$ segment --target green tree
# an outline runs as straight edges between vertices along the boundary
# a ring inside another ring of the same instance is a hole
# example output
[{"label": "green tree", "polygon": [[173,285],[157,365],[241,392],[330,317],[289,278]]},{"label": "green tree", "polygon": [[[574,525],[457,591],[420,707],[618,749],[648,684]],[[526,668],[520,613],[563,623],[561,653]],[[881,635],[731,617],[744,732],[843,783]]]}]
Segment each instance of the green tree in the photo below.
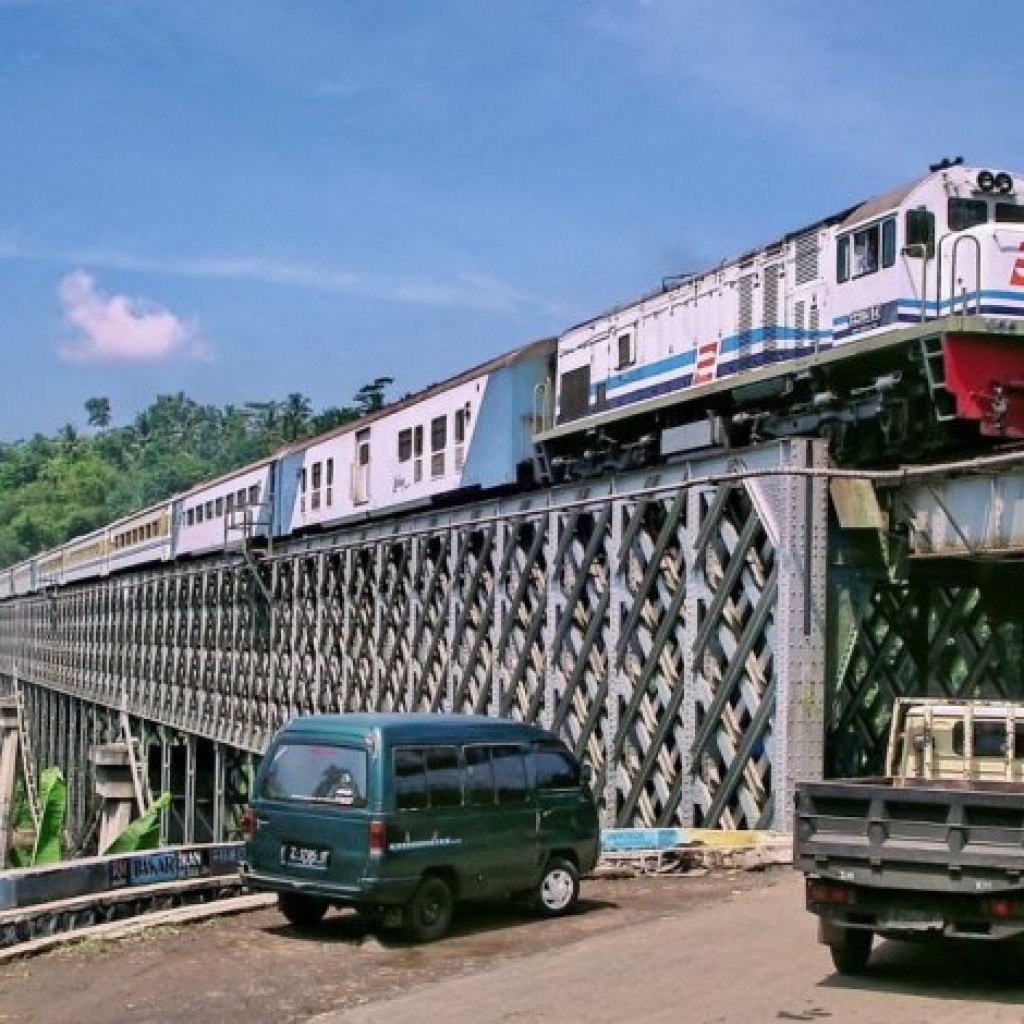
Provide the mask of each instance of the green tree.
[{"label": "green tree", "polygon": [[85,407],[88,418],[88,425],[100,429],[106,429],[111,423],[111,407],[109,399],[104,397],[93,397],[86,400]]},{"label": "green tree", "polygon": [[312,414],[312,407],[308,399],[300,393],[290,393],[281,407],[281,431],[283,440],[291,442],[307,435]]},{"label": "green tree", "polygon": [[359,416],[363,416],[381,409],[385,403],[385,389],[394,382],[393,377],[377,377],[374,381],[361,387],[354,397]]}]

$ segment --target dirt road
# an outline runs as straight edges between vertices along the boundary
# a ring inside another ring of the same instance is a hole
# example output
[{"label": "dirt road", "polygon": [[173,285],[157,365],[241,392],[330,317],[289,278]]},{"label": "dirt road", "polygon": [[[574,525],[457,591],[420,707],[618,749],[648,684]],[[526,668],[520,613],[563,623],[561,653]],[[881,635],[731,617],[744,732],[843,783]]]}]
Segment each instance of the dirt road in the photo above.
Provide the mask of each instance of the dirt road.
[{"label": "dirt road", "polygon": [[315,935],[297,932],[271,909],[187,925],[163,927],[119,940],[91,941],[0,966],[0,1024],[195,1024],[209,1020],[221,1024],[299,1024],[318,1014],[400,994],[414,986],[477,973],[534,953],[549,953],[626,926],[689,913],[767,884],[771,876],[762,873],[718,872],[710,874],[585,880],[579,912],[567,919],[546,921],[502,905],[474,908],[459,915],[450,938],[428,946],[411,946],[392,933],[376,933],[353,913],[333,913]]},{"label": "dirt road", "polygon": [[723,872],[699,877],[665,876],[587,881],[579,914],[563,920],[540,921],[499,906],[462,914],[451,937],[429,946],[411,946],[388,934],[377,937],[355,914],[336,914],[315,935],[296,932],[269,909],[189,926],[159,928],[128,939],[87,943],[0,967],[0,1024],[392,1024],[396,1021],[454,1024],[620,1024],[631,1019],[649,1024],[775,1024],[781,1021],[855,1021],[859,1024],[914,1024],[934,1020],[955,1020],[959,1024],[1024,1024],[1024,953],[983,944],[931,947],[879,943],[869,976],[852,980],[835,975],[826,950],[814,941],[814,920],[803,910],[801,878],[789,869],[761,873]]}]

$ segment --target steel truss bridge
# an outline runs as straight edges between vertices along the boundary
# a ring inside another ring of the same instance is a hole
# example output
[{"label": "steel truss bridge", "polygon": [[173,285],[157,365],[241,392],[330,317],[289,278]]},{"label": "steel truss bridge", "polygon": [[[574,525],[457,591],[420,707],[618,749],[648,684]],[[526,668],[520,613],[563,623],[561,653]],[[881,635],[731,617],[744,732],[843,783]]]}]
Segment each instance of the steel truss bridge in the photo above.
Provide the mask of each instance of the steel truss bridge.
[{"label": "steel truss bridge", "polygon": [[902,694],[1023,695],[1024,604],[1015,593],[1024,543],[1024,454],[1009,454],[931,471],[864,474],[831,470],[822,441],[789,441],[597,481],[425,512],[278,543],[271,550],[228,549],[216,558],[175,563],[0,603],[0,691],[16,701],[22,750],[30,778],[40,766],[60,765],[68,782],[70,828],[85,843],[97,810],[90,748],[120,742],[130,751],[140,805],[156,790],[174,795],[161,823],[164,842],[217,842],[238,837],[253,766],[274,730],[293,714],[365,710],[467,712],[517,717],[552,728],[594,766],[605,824],[788,830],[796,779],[868,770],[878,764],[893,698]]}]

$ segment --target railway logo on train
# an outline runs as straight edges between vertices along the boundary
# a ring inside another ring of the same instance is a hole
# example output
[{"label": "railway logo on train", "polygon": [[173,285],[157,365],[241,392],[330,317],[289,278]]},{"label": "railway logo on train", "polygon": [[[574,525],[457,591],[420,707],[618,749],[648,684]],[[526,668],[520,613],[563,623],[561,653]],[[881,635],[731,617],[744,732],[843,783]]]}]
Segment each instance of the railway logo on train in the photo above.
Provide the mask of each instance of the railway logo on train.
[{"label": "railway logo on train", "polygon": [[700,272],[666,279],[648,294],[498,357],[322,436],[308,440],[0,572],[0,600],[161,562],[223,551],[234,539],[257,544],[478,495],[549,485],[680,458],[709,447],[737,448],[795,435],[825,437],[838,464],[867,465],[939,455],[1024,439],[1024,175],[992,167],[968,166],[959,159],[942,161],[908,184],[854,205]]}]

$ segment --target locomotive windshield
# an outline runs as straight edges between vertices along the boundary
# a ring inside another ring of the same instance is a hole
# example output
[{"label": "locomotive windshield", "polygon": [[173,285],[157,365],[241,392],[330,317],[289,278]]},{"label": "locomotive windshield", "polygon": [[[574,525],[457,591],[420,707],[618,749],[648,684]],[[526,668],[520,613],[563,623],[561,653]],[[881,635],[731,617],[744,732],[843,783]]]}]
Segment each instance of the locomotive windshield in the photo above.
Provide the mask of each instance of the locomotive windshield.
[{"label": "locomotive windshield", "polygon": [[956,197],[950,197],[948,201],[948,222],[950,231],[961,231],[988,222],[988,203],[982,199],[968,199]]},{"label": "locomotive windshield", "polygon": [[1024,223],[1024,206],[1014,202],[994,202],[993,216],[990,218],[989,202],[984,199],[974,199],[951,197],[948,201],[948,222],[950,231],[961,231],[987,222],[991,219],[998,223]]},{"label": "locomotive windshield", "polygon": [[1020,205],[1016,203],[1000,202],[995,204],[995,221],[1001,223],[1024,223],[1024,205]]}]

